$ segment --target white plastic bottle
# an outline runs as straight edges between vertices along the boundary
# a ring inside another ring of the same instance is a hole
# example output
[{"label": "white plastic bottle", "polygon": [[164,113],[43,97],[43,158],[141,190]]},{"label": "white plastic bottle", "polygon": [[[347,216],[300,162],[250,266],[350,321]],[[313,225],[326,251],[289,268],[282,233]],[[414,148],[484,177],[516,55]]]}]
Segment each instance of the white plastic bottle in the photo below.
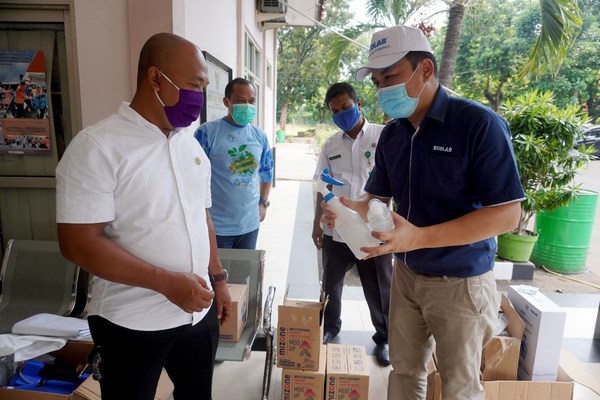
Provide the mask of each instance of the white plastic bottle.
[{"label": "white plastic bottle", "polygon": [[367,215],[368,220],[372,230],[379,232],[391,232],[394,228],[394,223],[392,217],[391,212],[388,206],[378,199],[374,197],[369,203],[369,209]]},{"label": "white plastic bottle", "polygon": [[331,208],[337,217],[335,221],[335,229],[354,254],[356,258],[363,259],[369,254],[364,252],[360,251],[360,247],[376,247],[380,245],[379,241],[371,236],[371,231],[368,225],[365,223],[357,212],[343,205],[339,199],[327,189],[327,184],[337,185],[340,186],[344,184],[330,176],[328,169],[324,169],[321,175],[321,181],[319,184],[319,190],[323,195],[324,199]]}]

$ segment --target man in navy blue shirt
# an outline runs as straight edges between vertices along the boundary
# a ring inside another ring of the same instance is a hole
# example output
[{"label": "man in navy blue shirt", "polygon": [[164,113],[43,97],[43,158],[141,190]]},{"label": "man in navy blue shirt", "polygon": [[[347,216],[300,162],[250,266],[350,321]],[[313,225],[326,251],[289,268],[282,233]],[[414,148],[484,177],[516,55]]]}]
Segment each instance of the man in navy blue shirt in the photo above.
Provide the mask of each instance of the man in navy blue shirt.
[{"label": "man in navy blue shirt", "polygon": [[[365,217],[369,200],[375,197],[395,200],[398,212],[393,214],[395,228],[393,232],[372,234],[385,243],[376,248],[362,248],[373,257],[395,252],[395,266],[391,292],[389,331],[390,357],[393,368],[389,378],[388,399],[424,399],[426,391],[426,365],[435,346],[445,398],[456,400],[483,400],[484,393],[479,378],[482,349],[492,336],[496,324],[499,301],[492,271],[496,245],[494,236],[515,229],[520,215],[520,202],[524,198],[511,145],[508,125],[499,115],[478,103],[450,96],[438,82],[436,62],[425,35],[417,28],[397,26],[374,33],[367,64],[356,72],[356,78],[361,81],[369,74],[378,91],[378,98],[383,111],[394,119],[383,129],[375,156],[375,167],[365,187],[367,194],[356,202],[342,198],[343,202]],[[324,204],[324,222],[332,228],[335,224],[335,214]]]}]

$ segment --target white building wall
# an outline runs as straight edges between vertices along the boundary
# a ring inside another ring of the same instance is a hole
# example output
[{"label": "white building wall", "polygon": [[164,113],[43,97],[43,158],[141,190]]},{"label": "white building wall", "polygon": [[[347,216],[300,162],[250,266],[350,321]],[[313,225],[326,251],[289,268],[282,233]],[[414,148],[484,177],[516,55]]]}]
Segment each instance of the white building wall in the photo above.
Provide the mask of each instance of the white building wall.
[{"label": "white building wall", "polygon": [[77,60],[77,76],[70,79],[77,78],[79,82],[81,109],[81,119],[82,127],[90,125],[115,112],[121,101],[129,101],[132,96],[130,73],[131,66],[130,62],[129,31],[127,16],[127,3],[120,0],[106,0],[100,1],[74,0],[71,11],[74,31],[75,56]]},{"label": "white building wall", "polygon": [[[90,125],[114,112],[121,101],[129,101],[134,94],[138,55],[145,40],[151,35],[158,32],[169,31],[187,38],[233,70],[233,77],[244,76],[244,35],[247,31],[261,50],[260,93],[260,126],[266,131],[270,141],[274,144],[275,122],[275,95],[276,51],[275,30],[261,31],[256,22],[256,0],[173,0],[169,3],[162,0],[105,0],[101,1],[73,0],[74,43],[81,100],[82,127]],[[270,82],[267,86],[267,65],[271,66]]]}]

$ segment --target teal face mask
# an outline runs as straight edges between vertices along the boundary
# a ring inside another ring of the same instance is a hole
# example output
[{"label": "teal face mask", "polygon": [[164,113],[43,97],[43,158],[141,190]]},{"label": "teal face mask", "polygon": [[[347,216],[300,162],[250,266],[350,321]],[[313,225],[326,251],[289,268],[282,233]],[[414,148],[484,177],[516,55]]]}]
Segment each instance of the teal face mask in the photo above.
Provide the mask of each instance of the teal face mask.
[{"label": "teal face mask", "polygon": [[393,118],[406,118],[413,114],[418,104],[420,94],[421,94],[425,86],[423,88],[417,97],[415,98],[408,96],[406,89],[406,85],[414,75],[420,66],[420,63],[406,82],[380,89],[377,91],[378,99],[383,111],[389,116]]},{"label": "teal face mask", "polygon": [[253,121],[256,114],[256,106],[252,104],[232,104],[232,108],[233,110],[231,115],[233,119],[237,124],[241,126],[245,126],[249,124],[249,123]]}]

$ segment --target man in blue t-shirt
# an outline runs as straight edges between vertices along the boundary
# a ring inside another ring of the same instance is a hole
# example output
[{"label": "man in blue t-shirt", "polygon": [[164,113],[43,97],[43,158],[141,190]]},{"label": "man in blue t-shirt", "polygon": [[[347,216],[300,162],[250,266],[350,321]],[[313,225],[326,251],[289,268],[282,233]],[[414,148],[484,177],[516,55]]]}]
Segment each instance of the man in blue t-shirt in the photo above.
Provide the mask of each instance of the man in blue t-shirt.
[{"label": "man in blue t-shirt", "polygon": [[211,163],[212,176],[211,180],[212,204],[210,212],[215,229],[218,248],[231,248],[255,249],[259,230],[259,225],[264,219],[270,204],[268,200],[273,174],[273,158],[265,132],[251,123],[256,113],[256,99],[255,88],[251,82],[242,78],[236,78],[226,85],[223,102],[228,111],[228,115],[220,119],[204,123],[196,130],[195,137],[203,148]]},{"label": "man in blue t-shirt", "polygon": [[[524,197],[512,149],[508,124],[493,111],[475,102],[450,96],[437,80],[437,66],[428,42],[422,31],[416,28],[396,26],[374,33],[367,64],[356,72],[356,78],[362,81],[368,74],[378,90],[378,99],[383,111],[393,119],[382,131],[375,155],[375,166],[365,187],[366,195],[357,201],[341,198],[344,203],[366,217],[368,200],[377,197],[386,200],[393,196],[398,212],[393,214],[395,228],[392,232],[372,234],[385,243],[378,247],[360,249],[374,256],[395,252],[395,262],[390,301],[389,334],[390,357],[393,368],[389,376],[388,399],[425,399],[427,366],[435,345],[444,398],[456,400],[482,400],[484,395],[479,379],[482,350],[492,336],[497,319],[499,302],[493,272],[496,243],[494,236],[515,229],[520,215],[520,202]],[[335,215],[324,202],[324,221],[331,227],[335,227]]]}]

